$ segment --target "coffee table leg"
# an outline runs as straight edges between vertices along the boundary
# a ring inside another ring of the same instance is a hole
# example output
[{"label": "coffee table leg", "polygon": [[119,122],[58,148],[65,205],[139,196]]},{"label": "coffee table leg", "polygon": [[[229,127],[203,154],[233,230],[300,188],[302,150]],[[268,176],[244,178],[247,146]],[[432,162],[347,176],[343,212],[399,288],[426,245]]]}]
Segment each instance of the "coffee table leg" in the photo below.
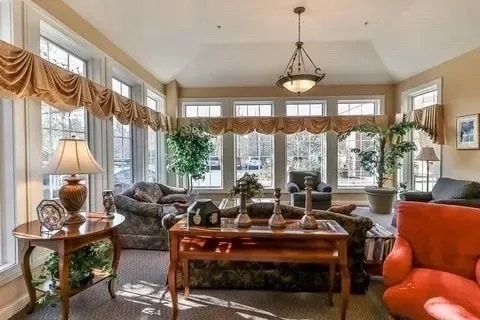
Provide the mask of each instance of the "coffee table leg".
[{"label": "coffee table leg", "polygon": [[182,259],[183,280],[184,282],[184,293],[185,299],[187,299],[189,295],[189,269],[188,260],[186,259]]},{"label": "coffee table leg", "polygon": [[171,297],[172,303],[172,320],[176,320],[178,316],[178,300],[176,286],[176,275],[178,259],[179,241],[178,236],[171,234],[170,237],[170,264],[168,272],[168,286]]},{"label": "coffee table leg", "polygon": [[36,301],[36,291],[32,284],[32,277],[30,265],[30,258],[31,254],[35,247],[36,246],[31,246],[29,241],[23,246],[23,258],[21,262],[21,265],[23,273],[24,280],[26,284],[27,289],[29,296],[29,303],[27,307],[27,312],[30,313],[34,312]]},{"label": "coffee table leg", "polygon": [[332,262],[329,266],[329,270],[328,289],[328,304],[329,306],[333,306],[333,291],[335,276],[335,264],[333,263]]},{"label": "coffee table leg", "polygon": [[119,262],[121,254],[121,247],[117,229],[113,229],[111,232],[110,241],[112,242],[113,248],[112,270],[112,276],[108,281],[108,288],[111,298],[116,298],[116,295],[114,287]]}]

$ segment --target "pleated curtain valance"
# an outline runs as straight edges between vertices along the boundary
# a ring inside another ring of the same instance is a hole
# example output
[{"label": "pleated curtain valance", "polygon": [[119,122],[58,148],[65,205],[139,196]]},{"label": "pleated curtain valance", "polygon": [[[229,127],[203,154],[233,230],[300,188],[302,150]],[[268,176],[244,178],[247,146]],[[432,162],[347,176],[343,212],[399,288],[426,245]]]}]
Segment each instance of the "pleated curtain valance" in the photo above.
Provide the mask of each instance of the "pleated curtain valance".
[{"label": "pleated curtain valance", "polygon": [[406,113],[400,113],[396,114],[395,122],[399,122],[403,121],[414,122],[424,127],[424,130],[427,132],[433,143],[440,144],[444,144],[445,142],[444,126],[443,111],[443,106],[437,104],[433,105],[411,111]]},{"label": "pleated curtain valance", "polygon": [[47,61],[36,55],[0,40],[0,97],[12,99],[29,98],[39,99],[63,111],[71,111],[82,106],[94,116],[103,119],[114,116],[123,124],[134,124],[141,127],[149,126],[156,131],[168,131],[171,127],[171,121],[169,117],[162,113],[142,105],[92,81],[86,78],[68,71]]},{"label": "pleated curtain valance", "polygon": [[205,125],[210,134],[217,135],[221,135],[229,132],[244,135],[255,131],[264,134],[274,134],[280,132],[287,134],[292,134],[306,131],[316,134],[332,131],[339,133],[347,131],[355,125],[365,123],[373,123],[386,126],[388,123],[388,119],[385,115],[378,116],[332,116],[288,117],[233,117],[211,118],[178,118],[178,125],[184,125],[197,123]]}]

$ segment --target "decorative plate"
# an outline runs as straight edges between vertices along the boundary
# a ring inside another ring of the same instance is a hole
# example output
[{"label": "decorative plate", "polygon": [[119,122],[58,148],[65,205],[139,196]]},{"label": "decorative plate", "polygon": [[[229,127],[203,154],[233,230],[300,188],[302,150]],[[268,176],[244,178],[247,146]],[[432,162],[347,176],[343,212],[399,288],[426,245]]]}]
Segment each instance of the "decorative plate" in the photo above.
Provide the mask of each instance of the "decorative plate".
[{"label": "decorative plate", "polygon": [[47,229],[50,231],[55,230],[61,229],[65,223],[65,209],[57,200],[49,199],[47,200],[42,200],[37,207],[37,213],[39,222]]}]

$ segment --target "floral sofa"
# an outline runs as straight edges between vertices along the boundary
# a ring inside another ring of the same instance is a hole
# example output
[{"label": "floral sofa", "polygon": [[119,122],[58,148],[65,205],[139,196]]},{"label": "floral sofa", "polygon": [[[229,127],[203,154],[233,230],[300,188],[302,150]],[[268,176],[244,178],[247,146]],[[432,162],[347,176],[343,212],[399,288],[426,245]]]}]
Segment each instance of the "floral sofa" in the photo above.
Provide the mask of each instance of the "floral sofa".
[{"label": "floral sofa", "polygon": [[[303,264],[224,261],[199,261],[191,260],[189,264],[190,288],[219,288],[275,290],[288,291],[327,291],[328,279],[328,266],[313,264]],[[366,233],[373,225],[372,221],[368,218],[352,215],[345,215],[319,210],[312,210],[317,219],[329,219],[336,220],[350,235],[348,243],[349,267],[351,274],[351,293],[363,294],[367,290],[369,278],[364,269],[364,249]],[[253,218],[269,218],[273,211],[274,203],[254,203],[247,205],[248,214]],[[304,213],[304,209],[291,206],[281,205],[282,215],[287,219],[300,219]],[[238,207],[222,210],[221,216],[233,218],[237,215]],[[340,290],[340,278],[338,274],[335,283],[335,290]],[[167,228],[175,223],[172,216],[167,223]],[[178,277],[182,277],[180,271]]]},{"label": "floral sofa", "polygon": [[125,220],[118,228],[122,248],[137,249],[169,250],[168,232],[162,225],[162,219],[169,214],[175,216],[179,213],[176,205],[188,202],[188,196],[186,190],[182,188],[173,187],[158,183],[148,182],[138,182],[120,194],[114,196],[117,212],[125,216]]}]

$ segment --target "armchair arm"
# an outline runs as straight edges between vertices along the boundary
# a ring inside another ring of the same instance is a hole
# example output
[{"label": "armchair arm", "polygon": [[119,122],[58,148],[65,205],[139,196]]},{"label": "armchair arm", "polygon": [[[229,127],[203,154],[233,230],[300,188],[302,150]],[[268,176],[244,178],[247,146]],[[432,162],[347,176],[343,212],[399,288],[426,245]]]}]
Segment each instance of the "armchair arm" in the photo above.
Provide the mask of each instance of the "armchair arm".
[{"label": "armchair arm", "polygon": [[411,248],[407,240],[400,236],[397,236],[393,249],[387,257],[384,262],[383,266],[383,270],[384,284],[388,287],[401,283],[410,271],[412,267],[413,256]]},{"label": "armchair arm", "polygon": [[316,187],[316,191],[321,192],[330,192],[332,191],[332,187],[329,185],[323,182],[319,182]]},{"label": "armchair arm", "polygon": [[120,214],[124,211],[128,212],[131,214],[148,217],[160,217],[163,213],[163,209],[162,205],[154,203],[141,202],[126,196],[120,195],[116,195],[114,199],[115,199],[115,204]]},{"label": "armchair arm", "polygon": [[476,265],[476,279],[478,284],[480,285],[480,259],[478,259]]},{"label": "armchair arm", "polygon": [[453,199],[437,200],[433,200],[431,201],[432,203],[445,204],[462,206],[480,208],[480,199],[476,198],[472,199]]},{"label": "armchair arm", "polygon": [[400,198],[401,200],[410,201],[424,202],[428,202],[432,200],[432,193],[430,192],[412,191],[408,191],[406,192],[400,193]]},{"label": "armchair arm", "polygon": [[301,191],[300,190],[300,188],[296,183],[292,182],[288,182],[287,185],[287,189],[289,193],[293,193]]}]

